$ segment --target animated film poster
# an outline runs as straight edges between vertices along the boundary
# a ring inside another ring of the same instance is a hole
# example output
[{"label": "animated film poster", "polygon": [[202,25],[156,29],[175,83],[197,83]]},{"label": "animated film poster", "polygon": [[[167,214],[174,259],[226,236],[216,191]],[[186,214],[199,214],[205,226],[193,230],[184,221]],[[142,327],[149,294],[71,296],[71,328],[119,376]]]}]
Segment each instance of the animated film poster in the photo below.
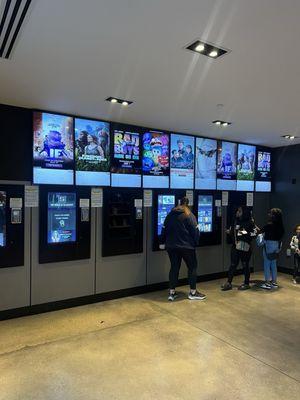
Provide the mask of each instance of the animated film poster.
[{"label": "animated film poster", "polygon": [[185,188],[189,189],[194,187],[194,137],[190,136],[175,134],[171,134],[171,151],[170,156],[171,178],[171,188]]},{"label": "animated film poster", "polygon": [[217,161],[217,141],[213,139],[203,138],[196,138],[196,163],[195,168],[196,190],[201,188],[206,189],[216,189]]},{"label": "animated film poster", "polygon": [[75,118],[75,163],[77,171],[85,171],[108,172],[110,168],[110,124],[106,122]]},{"label": "animated film poster", "polygon": [[217,177],[218,179],[231,180],[236,180],[237,172],[237,167],[236,163],[237,159],[237,144],[230,142],[222,141],[218,150],[218,156]]},{"label": "animated film poster", "polygon": [[141,172],[140,137],[140,133],[131,129],[123,129],[113,128],[113,154],[112,161],[111,172],[115,173],[134,174],[140,174]]},{"label": "animated film poster", "polygon": [[255,176],[255,166],[256,148],[255,146],[243,144],[239,144],[238,147],[237,173],[237,179],[240,180],[248,180],[253,181]]},{"label": "animated film poster", "polygon": [[169,135],[161,132],[152,131],[148,131],[143,134],[143,171],[144,175],[163,176],[169,176]]},{"label": "animated film poster", "polygon": [[52,114],[40,112],[34,112],[33,127],[34,131],[33,146],[34,146],[33,150],[34,166],[49,169],[60,169],[69,170],[74,168],[74,154],[73,131],[73,118],[68,116]]},{"label": "animated film poster", "polygon": [[257,155],[257,179],[260,180],[270,180],[271,178],[271,153],[267,151],[258,150]]}]

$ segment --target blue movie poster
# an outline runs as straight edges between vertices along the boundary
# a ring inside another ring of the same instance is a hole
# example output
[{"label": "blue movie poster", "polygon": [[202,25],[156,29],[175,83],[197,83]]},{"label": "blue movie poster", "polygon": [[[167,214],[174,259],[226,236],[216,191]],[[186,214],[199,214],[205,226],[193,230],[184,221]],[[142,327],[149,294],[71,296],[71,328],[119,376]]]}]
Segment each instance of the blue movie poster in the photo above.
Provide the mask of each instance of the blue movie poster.
[{"label": "blue movie poster", "polygon": [[171,149],[170,156],[171,178],[171,188],[180,189],[193,189],[194,183],[194,137],[185,135],[175,134],[171,134]]},{"label": "blue movie poster", "polygon": [[73,123],[73,118],[68,116],[52,114],[40,112],[34,112],[33,117],[33,145],[34,183],[38,183],[73,184],[74,156]]}]

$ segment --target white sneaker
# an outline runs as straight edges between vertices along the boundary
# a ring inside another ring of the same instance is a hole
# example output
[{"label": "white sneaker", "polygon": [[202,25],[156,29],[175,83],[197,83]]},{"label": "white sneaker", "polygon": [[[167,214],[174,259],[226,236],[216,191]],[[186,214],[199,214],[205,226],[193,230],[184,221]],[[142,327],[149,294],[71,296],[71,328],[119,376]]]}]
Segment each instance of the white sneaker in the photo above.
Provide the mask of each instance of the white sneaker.
[{"label": "white sneaker", "polygon": [[272,289],[272,285],[270,283],[266,282],[262,284],[261,287],[262,288],[267,290],[271,290]]}]

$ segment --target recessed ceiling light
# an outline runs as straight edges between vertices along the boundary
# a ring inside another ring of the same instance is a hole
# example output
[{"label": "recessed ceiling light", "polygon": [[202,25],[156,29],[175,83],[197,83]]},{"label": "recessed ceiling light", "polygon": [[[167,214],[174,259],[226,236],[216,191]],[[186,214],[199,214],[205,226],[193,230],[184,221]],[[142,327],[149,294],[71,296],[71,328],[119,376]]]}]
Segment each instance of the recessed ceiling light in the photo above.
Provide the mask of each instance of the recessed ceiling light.
[{"label": "recessed ceiling light", "polygon": [[132,104],[133,102],[128,100],[116,98],[117,97],[109,97],[105,99],[107,100],[105,101],[111,102],[109,103],[114,103],[114,104],[118,103],[124,106],[127,106]]},{"label": "recessed ceiling light", "polygon": [[185,45],[185,49],[201,54],[214,59],[218,58],[231,51],[214,44],[201,40],[195,40],[190,44],[186,46]]},{"label": "recessed ceiling light", "polygon": [[294,135],[283,135],[282,137],[288,140],[293,140],[299,137],[296,136]]},{"label": "recessed ceiling light", "polygon": [[295,138],[295,136],[293,135],[289,137],[290,140],[294,140]]},{"label": "recessed ceiling light", "polygon": [[206,46],[202,43],[199,44],[195,47],[195,51],[200,52],[204,51],[205,47]]},{"label": "recessed ceiling light", "polygon": [[209,56],[214,58],[218,56],[218,52],[215,50],[212,51],[208,54]]},{"label": "recessed ceiling light", "polygon": [[216,125],[225,127],[232,124],[231,122],[219,120],[216,120],[211,122]]}]

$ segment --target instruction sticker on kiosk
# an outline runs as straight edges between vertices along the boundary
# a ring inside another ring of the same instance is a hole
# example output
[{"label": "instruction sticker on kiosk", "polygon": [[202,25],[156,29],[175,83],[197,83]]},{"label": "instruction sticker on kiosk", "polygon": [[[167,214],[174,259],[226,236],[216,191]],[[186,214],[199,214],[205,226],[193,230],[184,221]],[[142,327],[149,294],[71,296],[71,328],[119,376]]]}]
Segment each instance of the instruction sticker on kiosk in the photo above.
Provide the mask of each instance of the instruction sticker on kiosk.
[{"label": "instruction sticker on kiosk", "polygon": [[91,191],[91,207],[94,208],[99,208],[103,207],[103,189],[101,188],[92,188]]},{"label": "instruction sticker on kiosk", "polygon": [[186,197],[188,198],[189,202],[189,206],[193,206],[194,199],[193,190],[187,190],[186,193]]},{"label": "instruction sticker on kiosk", "polygon": [[135,198],[134,203],[136,218],[137,220],[141,220],[143,215],[142,210],[143,204],[143,200],[141,199],[136,199]]},{"label": "instruction sticker on kiosk", "polygon": [[228,206],[229,192],[227,191],[223,191],[222,194],[222,206]]},{"label": "instruction sticker on kiosk", "polygon": [[39,188],[38,186],[34,186],[26,185],[25,188],[25,207],[38,207],[39,205]]}]

